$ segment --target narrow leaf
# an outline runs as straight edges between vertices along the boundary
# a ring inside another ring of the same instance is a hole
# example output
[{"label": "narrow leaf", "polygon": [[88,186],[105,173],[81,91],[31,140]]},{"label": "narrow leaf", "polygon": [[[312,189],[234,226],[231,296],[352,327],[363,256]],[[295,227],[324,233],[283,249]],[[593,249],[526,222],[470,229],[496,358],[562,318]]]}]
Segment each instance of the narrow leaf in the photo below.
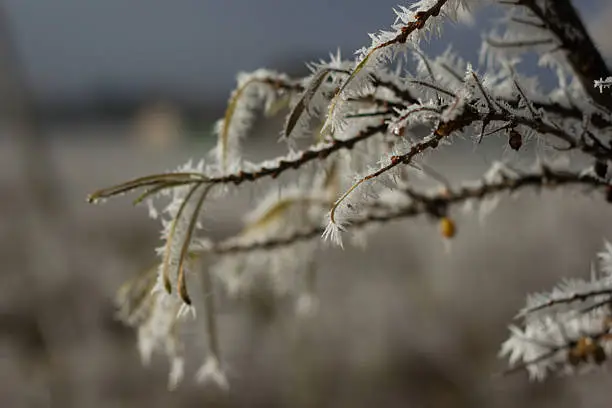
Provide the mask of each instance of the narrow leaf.
[{"label": "narrow leaf", "polygon": [[180,297],[186,304],[190,305],[192,303],[187,291],[184,269],[184,262],[187,257],[192,235],[195,228],[200,210],[206,197],[213,185],[207,185],[199,198],[193,213],[191,217],[186,236],[183,242],[180,255],[178,269],[178,279],[177,284]]},{"label": "narrow leaf", "polygon": [[304,92],[299,100],[290,113],[287,120],[283,134],[284,138],[288,138],[295,127],[299,119],[305,110],[307,110],[309,104],[317,91],[323,83],[327,76],[333,69],[328,67],[320,70],[311,80],[307,88]]}]

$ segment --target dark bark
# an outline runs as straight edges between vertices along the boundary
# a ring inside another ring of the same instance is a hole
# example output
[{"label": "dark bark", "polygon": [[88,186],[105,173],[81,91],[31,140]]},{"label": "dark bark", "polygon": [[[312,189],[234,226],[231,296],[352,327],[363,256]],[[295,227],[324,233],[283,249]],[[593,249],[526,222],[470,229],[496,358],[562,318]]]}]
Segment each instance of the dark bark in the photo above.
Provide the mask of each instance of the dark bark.
[{"label": "dark bark", "polygon": [[575,74],[589,96],[598,104],[612,110],[612,92],[607,92],[602,93],[594,87],[594,81],[611,76],[610,71],[605,62],[589,35],[579,15],[570,0],[545,0],[543,9],[538,7],[535,0],[522,0],[521,3],[529,8],[544,22],[547,27],[561,41],[561,48],[565,51],[569,63],[572,67]]}]

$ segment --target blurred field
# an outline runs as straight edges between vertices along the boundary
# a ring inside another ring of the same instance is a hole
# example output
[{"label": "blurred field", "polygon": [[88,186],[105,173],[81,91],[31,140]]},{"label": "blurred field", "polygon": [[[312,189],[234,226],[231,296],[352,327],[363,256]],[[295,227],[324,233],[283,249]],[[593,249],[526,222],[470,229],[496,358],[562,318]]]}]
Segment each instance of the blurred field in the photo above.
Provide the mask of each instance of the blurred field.
[{"label": "blurred field", "polygon": [[[507,366],[495,357],[507,332],[506,328],[528,292],[547,289],[562,276],[588,276],[590,266],[605,237],[612,239],[611,210],[599,196],[554,192],[540,196],[527,192],[519,200],[507,199],[481,224],[477,216],[454,211],[459,231],[447,255],[435,224],[423,217],[389,225],[369,237],[368,249],[325,250],[319,275],[320,313],[309,322],[294,318],[287,300],[275,304],[261,297],[243,301],[222,300],[220,321],[223,354],[230,368],[231,390],[227,395],[213,388],[197,386],[191,376],[203,357],[199,319],[187,333],[189,354],[186,380],[174,393],[166,390],[167,361],[160,357],[148,368],[140,364],[134,334],[113,319],[112,297],[120,283],[154,261],[153,249],[158,243],[158,225],[146,215],[145,208],[133,208],[128,199],[119,198],[100,206],[86,205],[85,196],[94,189],[140,175],[172,169],[208,149],[207,142],[197,140],[160,149],[148,148],[125,136],[132,130],[127,125],[91,126],[53,129],[56,137],[44,155],[51,157],[55,179],[53,202],[59,206],[31,202],[33,187],[23,178],[25,166],[37,166],[36,158],[23,162],[14,139],[0,140],[0,251],[0,407],[171,407],[188,406],[249,407],[438,407],[610,407],[606,373],[529,385],[524,372],[504,379],[492,376]],[[466,143],[442,150],[430,164],[454,180],[477,177],[497,155],[491,145],[477,153]],[[258,194],[245,193],[213,205],[207,212],[207,228],[216,240],[236,230],[244,210]],[[273,154],[273,145],[255,142],[251,148],[262,157]]]}]

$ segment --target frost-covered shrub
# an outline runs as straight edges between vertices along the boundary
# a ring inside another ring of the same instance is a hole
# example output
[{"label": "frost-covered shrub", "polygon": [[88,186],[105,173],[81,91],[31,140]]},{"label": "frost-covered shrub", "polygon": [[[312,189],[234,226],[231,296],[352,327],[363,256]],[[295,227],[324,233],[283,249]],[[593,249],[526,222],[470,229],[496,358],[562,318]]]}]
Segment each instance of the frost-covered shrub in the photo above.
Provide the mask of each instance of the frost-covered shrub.
[{"label": "frost-covered shrub", "polygon": [[[192,300],[193,287],[204,287],[202,312],[206,318],[208,353],[196,377],[228,388],[216,321],[214,287],[222,286],[229,294],[247,293],[260,278],[265,277],[279,294],[294,296],[298,316],[315,312],[318,305],[314,285],[317,253],[326,240],[342,247],[344,234],[358,238],[397,219],[427,215],[438,222],[442,238],[450,241],[458,232],[450,210],[461,203],[488,212],[504,192],[516,193],[524,189],[578,188],[612,202],[607,166],[612,156],[612,96],[606,91],[612,84],[612,77],[569,0],[523,0],[494,2],[485,0],[421,0],[395,10],[396,18],[390,30],[371,34],[371,44],[359,50],[355,60],[345,60],[338,54],[308,65],[311,75],[296,79],[280,73],[263,69],[238,75],[238,87],[232,92],[224,118],[216,124],[217,143],[212,154],[195,165],[190,162],[173,172],[149,175],[95,192],[88,198],[92,203],[128,192],[140,192],[134,203],[147,203],[151,217],[161,220],[164,245],[158,249],[159,264],[124,285],[118,296],[121,319],[138,330],[138,346],[146,363],[154,351],[163,351],[171,360],[170,387],[175,386],[183,376],[184,363],[179,328],[197,310]],[[502,345],[502,355],[508,355],[515,368],[526,368],[532,377],[541,379],[551,370],[573,371],[601,365],[611,352],[612,245],[607,244],[591,281],[566,280],[549,293],[530,296],[520,315],[523,324],[511,327],[511,337]],[[425,164],[423,158],[463,137],[477,143],[493,135],[506,137],[508,148],[520,153],[525,143],[537,141],[539,157],[531,169],[497,161],[480,180],[455,186]],[[210,202],[289,171],[301,172],[297,182],[278,185],[247,215],[242,233],[218,243],[206,238],[200,216]],[[428,37],[440,35],[445,21],[465,21],[480,6],[501,7],[507,14],[483,40],[478,68],[448,50],[438,57],[428,57],[420,47]],[[287,112],[281,139],[287,143],[286,155],[256,164],[243,159],[240,147],[255,118],[260,113],[271,115]],[[524,53],[537,51],[540,66],[553,70],[559,85],[550,92],[541,91],[536,78],[522,76],[516,69]],[[591,165],[585,168],[550,158],[573,153],[589,158]],[[415,176],[428,178],[439,184],[433,188],[416,187]],[[211,268],[198,268],[199,259],[215,259]],[[413,58],[415,69],[405,69],[407,58]]]}]

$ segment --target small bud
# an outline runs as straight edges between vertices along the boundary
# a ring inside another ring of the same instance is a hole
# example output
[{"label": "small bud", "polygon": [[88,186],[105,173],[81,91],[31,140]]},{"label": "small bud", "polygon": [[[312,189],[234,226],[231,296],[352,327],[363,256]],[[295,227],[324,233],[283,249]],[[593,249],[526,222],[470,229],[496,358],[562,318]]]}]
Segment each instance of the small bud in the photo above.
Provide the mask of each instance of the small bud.
[{"label": "small bud", "polygon": [[595,349],[593,353],[593,357],[594,361],[597,365],[601,365],[607,358],[606,354],[602,346],[598,344]]},{"label": "small bud", "polygon": [[594,171],[596,175],[600,178],[605,178],[608,168],[607,162],[602,160],[597,160],[594,165]]},{"label": "small bud", "polygon": [[443,217],[440,221],[440,230],[443,237],[449,239],[454,237],[456,233],[456,228],[455,224],[451,219],[447,217]]},{"label": "small bud", "polygon": [[513,128],[510,132],[508,144],[514,151],[518,151],[522,146],[522,135],[515,130]]},{"label": "small bud", "polygon": [[584,362],[585,362],[585,359],[583,355],[579,354],[576,350],[572,349],[570,349],[567,354],[567,360],[570,365],[575,367]]},{"label": "small bud", "polygon": [[608,203],[612,203],[612,186],[607,186],[606,189],[606,200]]}]

